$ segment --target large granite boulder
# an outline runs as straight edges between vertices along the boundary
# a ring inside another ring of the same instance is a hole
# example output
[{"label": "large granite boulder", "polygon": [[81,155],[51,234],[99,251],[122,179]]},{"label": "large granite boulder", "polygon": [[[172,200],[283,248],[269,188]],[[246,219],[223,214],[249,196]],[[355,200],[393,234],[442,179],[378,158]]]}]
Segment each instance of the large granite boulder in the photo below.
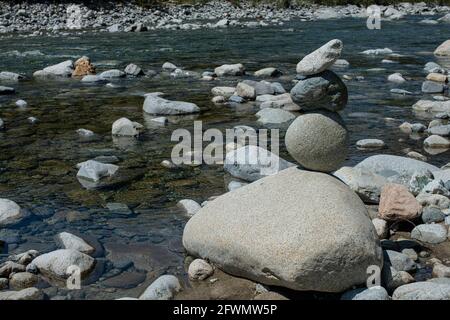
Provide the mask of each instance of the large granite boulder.
[{"label": "large granite boulder", "polygon": [[183,245],[189,253],[207,260],[226,272],[269,285],[282,286],[297,290],[310,290],[328,292],[341,292],[355,285],[365,283],[367,278],[367,267],[374,265],[382,267],[382,252],[377,235],[363,203],[356,194],[340,181],[327,174],[301,170],[297,168],[289,168],[274,175],[267,177],[225,194],[208,203],[189,220],[184,230]]}]

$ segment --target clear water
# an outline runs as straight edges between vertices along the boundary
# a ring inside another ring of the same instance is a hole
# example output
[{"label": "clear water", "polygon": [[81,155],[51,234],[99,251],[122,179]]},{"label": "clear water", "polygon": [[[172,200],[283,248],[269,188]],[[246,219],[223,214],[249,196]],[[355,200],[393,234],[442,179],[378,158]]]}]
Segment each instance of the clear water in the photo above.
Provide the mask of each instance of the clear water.
[{"label": "clear water", "polygon": [[[144,269],[149,282],[160,273],[169,272],[184,276],[183,262],[184,256],[180,239],[186,218],[174,207],[181,198],[191,198],[201,202],[212,196],[226,192],[226,177],[221,166],[204,166],[173,171],[162,168],[159,162],[169,158],[174,142],[169,141],[172,130],[181,127],[192,129],[193,117],[182,117],[165,127],[156,128],[149,125],[142,109],[144,93],[159,91],[166,93],[168,98],[194,102],[203,110],[195,119],[203,121],[204,127],[229,128],[239,124],[261,127],[256,122],[256,106],[246,105],[235,108],[212,105],[210,88],[220,85],[236,85],[238,78],[225,78],[212,82],[204,82],[194,78],[173,79],[166,75],[116,81],[120,88],[109,88],[102,85],[87,85],[72,79],[53,81],[30,80],[33,72],[48,65],[86,55],[96,64],[99,71],[115,68],[123,69],[128,63],[135,63],[146,69],[159,70],[164,61],[170,61],[187,70],[202,72],[225,63],[243,63],[250,72],[268,66],[278,67],[285,73],[279,80],[287,89],[291,88],[296,64],[302,56],[334,37],[341,39],[345,46],[343,57],[350,62],[350,68],[335,70],[339,75],[364,76],[364,81],[347,81],[350,102],[342,114],[351,133],[351,149],[346,164],[353,165],[371,154],[380,153],[405,155],[405,147],[423,153],[422,140],[415,140],[400,132],[398,127],[403,121],[427,123],[426,119],[417,118],[410,108],[421,96],[402,96],[389,94],[391,87],[419,92],[424,77],[423,66],[427,61],[436,61],[450,68],[450,61],[436,59],[432,53],[439,44],[450,37],[448,25],[419,25],[420,17],[410,17],[402,21],[382,22],[382,30],[367,30],[364,19],[350,19],[308,22],[293,21],[281,27],[184,31],[163,31],[117,34],[88,32],[59,36],[25,37],[17,34],[0,37],[0,69],[27,74],[30,79],[15,85],[17,95],[0,97],[0,116],[5,122],[5,129],[0,132],[0,197],[12,199],[35,214],[31,218],[9,230],[0,230],[14,240],[9,247],[9,254],[29,249],[48,251],[56,248],[54,236],[61,231],[73,232],[87,239],[96,239],[103,247],[121,247],[146,261],[136,269]],[[125,173],[124,183],[107,190],[84,190],[77,180],[75,165],[99,155],[116,155],[121,159],[118,164]],[[129,295],[137,296],[143,287],[135,289],[106,288],[102,281],[95,281],[76,293],[76,297],[92,299],[113,298]],[[122,116],[146,125],[146,132],[138,139],[112,139],[110,132],[112,123]],[[389,58],[398,62],[394,64],[380,63],[384,56],[371,57],[360,54],[362,50],[388,47],[401,56]],[[379,138],[386,142],[387,148],[376,151],[360,151],[353,145],[361,138]],[[130,206],[135,214],[131,216],[112,215],[105,207],[106,202],[121,202]],[[107,250],[99,250],[97,275],[117,273],[105,257]],[[388,83],[385,77],[398,71],[411,80],[400,85]],[[441,166],[449,161],[449,152],[429,156],[429,162]],[[74,131],[79,128],[92,129],[97,137],[86,142]],[[26,109],[18,109],[13,103],[20,98],[29,102]],[[47,293],[51,296],[65,294],[64,289],[48,289]],[[32,115],[40,121],[32,126],[26,119]],[[367,71],[372,68],[386,68],[381,71]],[[283,147],[281,154],[291,160]],[[75,211],[70,216],[77,219],[66,218],[69,211]]]}]

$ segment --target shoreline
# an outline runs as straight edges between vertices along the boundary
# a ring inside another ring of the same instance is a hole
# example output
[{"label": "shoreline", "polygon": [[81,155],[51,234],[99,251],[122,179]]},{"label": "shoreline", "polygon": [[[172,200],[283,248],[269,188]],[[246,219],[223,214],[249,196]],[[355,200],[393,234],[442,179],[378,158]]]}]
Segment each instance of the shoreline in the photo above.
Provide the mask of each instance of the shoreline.
[{"label": "shoreline", "polygon": [[[247,27],[252,28],[268,26],[279,26],[294,19],[309,21],[328,19],[336,19],[348,17],[363,18],[367,17],[366,7],[354,5],[328,6],[311,4],[306,6],[294,6],[287,9],[265,4],[252,5],[248,2],[242,3],[237,7],[227,2],[211,1],[205,4],[198,5],[171,5],[164,8],[155,8],[147,9],[131,4],[126,4],[109,8],[103,8],[91,9],[84,5],[74,4],[44,4],[40,3],[32,4],[27,3],[15,4],[0,1],[0,34],[23,32],[33,32],[33,35],[39,35],[43,32],[58,32],[70,30],[96,30],[108,32],[140,32],[154,30],[174,30],[178,29],[193,30],[208,28],[225,28],[229,26]],[[396,5],[380,6],[382,14],[382,19],[393,20],[399,20],[408,15],[419,15],[424,16],[443,15],[450,12],[450,7],[421,3],[401,3]]]}]

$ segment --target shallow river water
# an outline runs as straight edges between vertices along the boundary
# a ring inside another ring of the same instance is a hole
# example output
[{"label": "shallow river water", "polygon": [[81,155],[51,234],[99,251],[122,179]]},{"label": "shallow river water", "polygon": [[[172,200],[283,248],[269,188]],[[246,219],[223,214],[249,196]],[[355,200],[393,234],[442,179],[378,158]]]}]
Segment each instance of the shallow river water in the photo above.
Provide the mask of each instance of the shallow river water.
[{"label": "shallow river water", "polygon": [[[85,55],[89,56],[99,71],[116,68],[122,69],[129,63],[135,63],[145,69],[159,70],[164,61],[170,61],[186,70],[202,72],[226,63],[243,63],[249,72],[272,65],[285,73],[279,80],[290,91],[295,73],[295,65],[303,56],[334,37],[344,42],[343,58],[350,62],[350,68],[334,69],[339,75],[364,76],[364,81],[346,81],[349,93],[349,102],[342,115],[350,131],[351,145],[346,165],[353,165],[370,155],[380,153],[404,155],[406,147],[427,155],[432,164],[443,165],[450,161],[449,152],[433,155],[426,154],[422,146],[423,139],[415,140],[400,132],[398,126],[404,121],[427,122],[415,116],[410,107],[423,96],[399,96],[388,91],[395,87],[419,93],[424,76],[423,65],[429,61],[436,61],[449,68],[450,61],[436,59],[432,53],[437,46],[450,37],[449,25],[418,25],[422,17],[410,17],[401,21],[382,22],[382,30],[367,30],[365,19],[349,19],[308,22],[292,21],[283,26],[251,29],[232,28],[216,30],[158,31],[139,33],[107,33],[87,32],[56,36],[25,37],[17,34],[0,37],[0,70],[26,74],[30,78],[15,85],[16,95],[0,96],[0,116],[5,122],[5,129],[0,132],[0,197],[11,199],[34,214],[28,220],[13,228],[0,230],[0,238],[9,242],[8,254],[33,249],[46,252],[57,248],[53,236],[62,231],[71,232],[97,244],[98,270],[81,290],[70,294],[80,298],[97,299],[121,297],[142,291],[142,287],[133,289],[133,282],[140,282],[139,273],[149,281],[158,275],[167,272],[185,277],[181,237],[186,218],[175,208],[178,200],[188,198],[201,202],[212,196],[226,192],[227,177],[221,166],[203,166],[172,170],[161,167],[160,162],[169,158],[174,142],[169,141],[172,131],[177,128],[192,129],[193,119],[202,120],[204,128],[217,128],[224,130],[239,124],[260,127],[254,115],[258,109],[251,104],[236,107],[216,106],[211,101],[211,87],[222,85],[236,85],[238,78],[224,78],[209,83],[195,78],[174,79],[162,73],[157,76],[114,81],[119,87],[111,88],[101,85],[87,85],[73,79],[40,81],[31,79],[33,72],[46,66]],[[76,164],[94,157],[116,155],[125,177],[119,183],[105,190],[84,190],[76,178]],[[196,117],[180,117],[164,127],[154,127],[143,112],[143,93],[163,91],[168,99],[195,102],[203,111]],[[113,138],[110,133],[112,123],[122,116],[146,125],[146,131],[137,139]],[[386,142],[387,148],[373,152],[356,150],[355,141],[364,138],[379,138]],[[396,55],[388,58],[398,62],[391,64],[380,63],[385,56],[369,56],[361,54],[364,49],[391,48]],[[132,214],[112,213],[104,206],[110,202],[125,203],[133,210]],[[405,84],[397,85],[386,82],[386,76],[398,71],[409,79]],[[96,133],[95,139],[82,140],[75,131],[80,128],[90,129]],[[113,281],[103,281],[129,267],[129,261],[134,262],[133,273],[124,273]],[[21,109],[13,104],[19,98],[28,101],[28,107]],[[48,289],[50,297],[62,294],[63,290]],[[32,125],[26,119],[31,116],[38,118],[38,122]],[[287,159],[292,160],[282,146],[281,155]]]}]

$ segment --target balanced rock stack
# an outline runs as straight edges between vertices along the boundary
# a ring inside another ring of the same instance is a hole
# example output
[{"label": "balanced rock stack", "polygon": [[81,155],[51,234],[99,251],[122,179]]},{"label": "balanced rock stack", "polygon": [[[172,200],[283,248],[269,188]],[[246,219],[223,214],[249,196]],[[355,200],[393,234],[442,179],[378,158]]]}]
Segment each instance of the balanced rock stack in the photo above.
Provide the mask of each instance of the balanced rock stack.
[{"label": "balanced rock stack", "polygon": [[337,112],[346,107],[348,97],[347,88],[340,78],[333,72],[328,70],[340,56],[343,46],[341,40],[333,39],[318,49],[304,57],[297,65],[297,72],[301,79],[291,90],[292,100],[299,105],[306,113],[298,117],[288,128],[285,139],[287,149],[293,158],[299,162],[304,168],[317,171],[328,172],[338,169],[347,156],[348,148],[348,132],[342,119]]},{"label": "balanced rock stack", "polygon": [[[366,283],[368,266],[382,266],[382,252],[375,228],[361,199],[344,183],[330,175],[319,171],[332,171],[345,159],[347,148],[347,132],[341,119],[336,112],[346,106],[347,92],[345,86],[335,74],[326,70],[339,56],[342,49],[341,41],[333,40],[301,61],[298,70],[309,75],[292,90],[298,101],[302,91],[317,102],[317,106],[307,103],[312,112],[301,116],[291,124],[288,134],[289,151],[301,164],[312,171],[302,170],[296,167],[290,167],[224,194],[211,201],[195,213],[186,224],[183,236],[183,244],[189,254],[209,261],[223,271],[269,285],[281,286],[296,290],[309,290],[327,292],[341,292],[353,286]],[[309,88],[318,82],[322,91],[309,92]]]}]

